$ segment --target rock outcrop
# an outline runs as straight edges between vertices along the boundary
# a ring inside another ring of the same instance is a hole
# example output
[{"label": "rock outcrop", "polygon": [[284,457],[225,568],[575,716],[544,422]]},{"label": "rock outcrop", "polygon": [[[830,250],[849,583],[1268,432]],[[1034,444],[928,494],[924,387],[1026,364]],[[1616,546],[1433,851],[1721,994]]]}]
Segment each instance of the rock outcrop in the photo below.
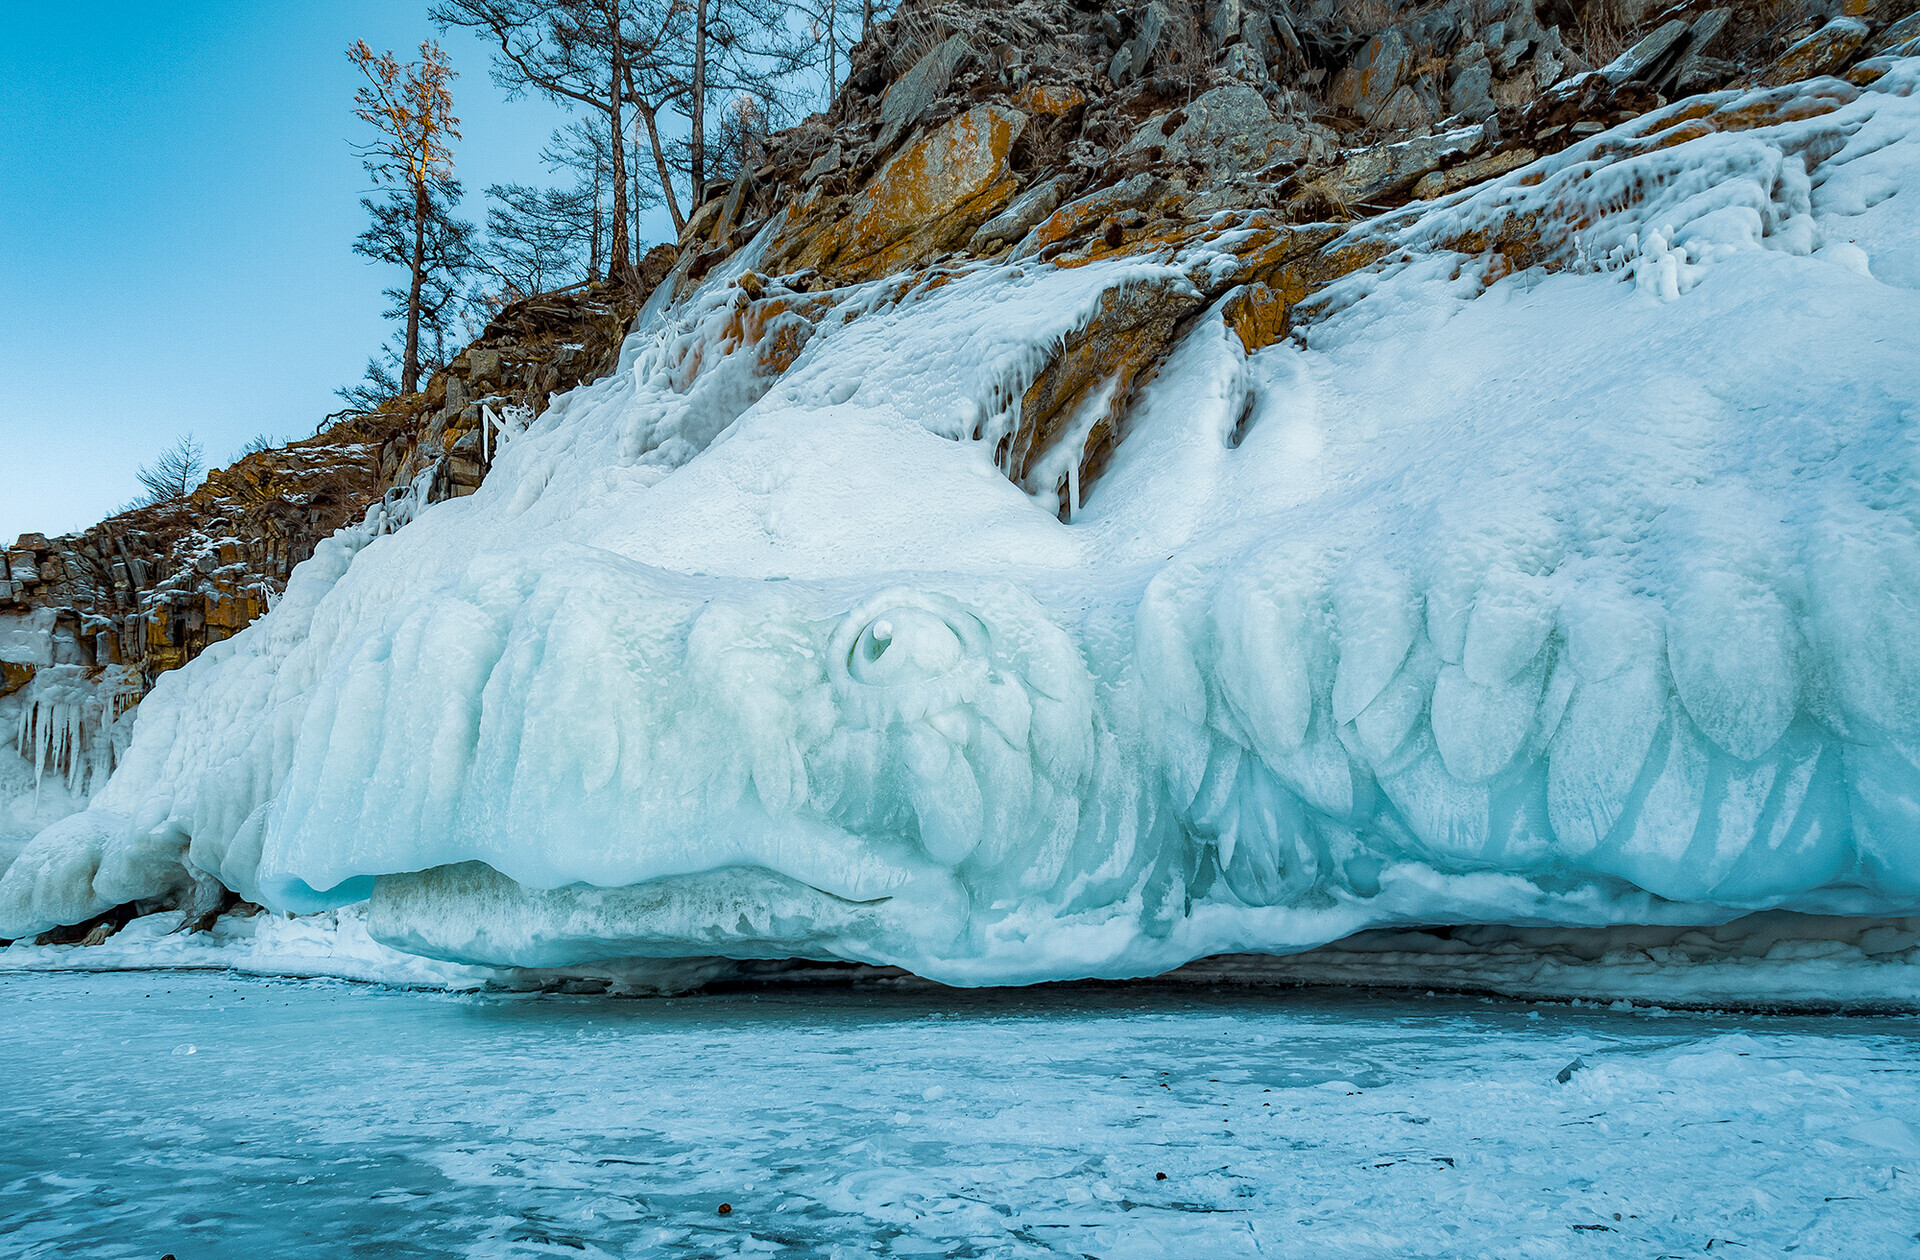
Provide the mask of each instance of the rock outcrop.
[{"label": "rock outcrop", "polygon": [[[320,539],[383,504],[399,515],[424,502],[471,493],[485,474],[480,427],[484,407],[521,424],[543,411],[551,395],[611,370],[640,296],[613,286],[582,287],[511,304],[419,394],[393,399],[373,412],[337,417],[312,438],[252,453],[213,473],[185,498],[133,508],[74,535],[23,534],[6,553],[6,572],[0,576],[0,698],[24,689],[45,666],[122,667],[144,687],[260,617]],[[672,262],[669,247],[649,257],[648,273],[656,280]]]},{"label": "rock outcrop", "polygon": [[[1179,324],[1238,284],[1254,284],[1236,322],[1251,345],[1285,333],[1295,307],[1320,287],[1379,256],[1370,245],[1335,242],[1346,225],[1497,178],[1694,91],[1762,85],[1842,70],[1904,32],[1912,0],[1851,0],[1846,12],[1684,3],[1659,12],[1598,0],[1466,0],[1375,6],[1344,0],[1291,4],[1255,0],[1153,1],[1121,12],[1034,0],[991,6],[968,0],[911,0],[853,51],[852,70],[831,108],[772,138],[765,160],[695,214],[682,238],[678,283],[691,283],[773,223],[759,267],[797,292],[995,258],[1071,267],[1122,253],[1165,262],[1191,254],[1187,286],[1111,295],[1080,346],[1063,347],[1025,392],[1021,423],[998,454],[1008,475],[1034,495],[1056,493],[1064,516],[1120,436],[1132,391],[1150,378]],[[1272,236],[1286,226],[1312,229],[1280,242],[1289,262],[1201,267],[1197,258],[1208,240]],[[1048,457],[1067,431],[1088,443],[1079,458]],[[1510,264],[1552,252],[1506,241]],[[1097,390],[1105,400],[1097,425],[1080,412]]]}]

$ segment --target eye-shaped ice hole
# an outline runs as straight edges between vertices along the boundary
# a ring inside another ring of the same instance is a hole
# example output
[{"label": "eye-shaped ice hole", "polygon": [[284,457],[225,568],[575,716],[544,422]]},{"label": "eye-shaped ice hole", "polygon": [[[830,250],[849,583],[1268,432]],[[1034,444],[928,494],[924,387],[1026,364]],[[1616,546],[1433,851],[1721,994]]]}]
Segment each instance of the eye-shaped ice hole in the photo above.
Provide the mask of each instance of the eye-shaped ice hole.
[{"label": "eye-shaped ice hole", "polygon": [[872,686],[892,686],[939,677],[951,672],[963,659],[965,650],[957,633],[945,620],[921,608],[899,608],[869,623],[856,641],[849,663],[849,672],[856,681]]},{"label": "eye-shaped ice hole", "polygon": [[877,726],[916,721],[973,699],[987,678],[990,638],[980,619],[957,601],[935,594],[898,587],[869,598],[848,613],[828,644],[828,669],[836,690],[847,704],[857,725]]}]

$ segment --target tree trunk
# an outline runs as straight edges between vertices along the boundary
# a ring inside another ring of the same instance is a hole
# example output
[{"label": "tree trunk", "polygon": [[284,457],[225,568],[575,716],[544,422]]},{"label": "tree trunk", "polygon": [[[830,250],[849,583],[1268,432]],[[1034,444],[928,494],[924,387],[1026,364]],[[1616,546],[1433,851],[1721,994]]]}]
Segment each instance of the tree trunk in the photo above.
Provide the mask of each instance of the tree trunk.
[{"label": "tree trunk", "polygon": [[[685,229],[686,221],[678,205],[672,182],[672,177],[656,127],[655,110],[642,102],[636,100],[635,107],[647,129],[658,176],[669,212],[677,234]],[[695,196],[699,193],[696,187]]]},{"label": "tree trunk", "polygon": [[588,279],[590,283],[598,281],[600,277],[603,221],[601,197],[601,190],[604,171],[597,161],[594,176]]},{"label": "tree trunk", "polygon": [[694,0],[696,18],[693,74],[690,111],[690,151],[691,203],[697,209],[703,200],[705,179],[704,112],[706,68],[707,12],[708,0]]},{"label": "tree trunk", "polygon": [[425,236],[429,203],[426,185],[423,180],[414,180],[414,241],[411,264],[411,279],[407,310],[407,325],[400,391],[402,395],[416,394],[420,375],[419,346],[420,302],[425,270]]},{"label": "tree trunk", "polygon": [[840,0],[827,0],[827,105],[830,109],[837,90],[837,44],[836,27],[837,11]]},{"label": "tree trunk", "polygon": [[873,9],[873,0],[863,0],[861,35],[862,43],[866,40],[871,28]]},{"label": "tree trunk", "polygon": [[612,231],[608,264],[608,278],[625,281],[632,271],[629,242],[627,184],[624,157],[624,133],[622,103],[624,72],[620,0],[610,0],[606,7],[610,37],[609,132],[611,140],[611,178],[613,186]]}]

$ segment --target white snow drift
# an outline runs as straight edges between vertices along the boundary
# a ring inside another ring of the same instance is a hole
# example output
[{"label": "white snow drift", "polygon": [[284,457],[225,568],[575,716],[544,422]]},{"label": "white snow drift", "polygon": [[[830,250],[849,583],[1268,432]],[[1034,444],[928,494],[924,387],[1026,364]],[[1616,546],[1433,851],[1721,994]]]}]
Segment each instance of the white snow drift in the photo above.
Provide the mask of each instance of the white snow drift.
[{"label": "white snow drift", "polygon": [[[564,397],[507,449],[477,495],[433,507],[394,534],[348,529],[320,550],[265,619],[162,681],[140,710],[130,753],[89,810],[40,834],[0,881],[0,935],[18,935],[209,877],[278,909],[315,910],[366,898],[380,940],[450,960],[544,967],[615,956],[816,956],[887,962],[963,983],[1145,973],[1218,951],[1293,951],[1390,923],[1714,923],[1759,908],[1890,916],[1920,909],[1920,110],[1915,59],[1834,113],[1621,158],[1605,134],[1472,194],[1362,228],[1404,248],[1323,294],[1296,338],[1248,357],[1216,312],[1199,319],[1137,404],[1113,465],[1066,524],[991,461],[1025,383],[1110,286],[1175,275],[1174,263],[979,264],[937,286],[887,281],[838,293],[791,370],[770,381],[731,323],[751,251],[678,301],[656,300],[612,377]],[[1573,266],[1497,277],[1438,241],[1529,209],[1577,224]]]}]

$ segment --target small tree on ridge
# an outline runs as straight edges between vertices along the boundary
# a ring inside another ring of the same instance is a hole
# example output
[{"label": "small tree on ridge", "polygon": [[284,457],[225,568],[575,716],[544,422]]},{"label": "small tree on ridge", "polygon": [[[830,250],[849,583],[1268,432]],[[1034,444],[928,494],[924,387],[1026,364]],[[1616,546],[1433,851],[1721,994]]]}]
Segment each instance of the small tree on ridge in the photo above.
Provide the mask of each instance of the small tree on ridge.
[{"label": "small tree on ridge", "polygon": [[204,450],[190,432],[183,436],[157,458],[153,464],[138,468],[137,477],[147,491],[145,502],[155,504],[175,501],[183,498],[199,485],[205,472]]},{"label": "small tree on ridge", "polygon": [[444,236],[452,201],[460,195],[452,173],[451,141],[460,138],[448,84],[456,75],[443,51],[432,40],[421,42],[419,61],[401,64],[390,51],[377,54],[362,39],[350,46],[346,55],[367,80],[355,94],[355,116],[375,128],[375,138],[356,149],[376,183],[393,188],[396,194],[387,206],[366,203],[376,223],[362,239],[393,236],[396,227],[406,251],[403,261],[410,269],[410,285],[405,304],[406,328],[401,367],[400,392],[417,393],[421,373],[420,350],[422,295],[445,264],[446,252],[432,248],[434,236]]}]

